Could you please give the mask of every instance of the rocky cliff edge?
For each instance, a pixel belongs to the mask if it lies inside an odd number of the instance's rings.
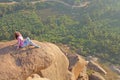
[[[25,47],[27,48],[22,48],[18,50],[16,50],[15,46],[16,42],[14,39],[13,41],[5,42],[0,42],[0,80],[36,80],[34,79],[29,79],[31,78],[30,76],[34,74],[38,74],[42,79],[35,79],[38,80],[75,80],[78,76],[74,75],[73,73],[68,70],[69,65],[69,61],[62,51],[55,45],[51,43],[45,42],[43,42],[33,41],[41,47],[39,48],[34,48],[33,46]],[[85,64],[80,64],[83,66],[85,66]],[[78,75],[78,73],[76,74]]]

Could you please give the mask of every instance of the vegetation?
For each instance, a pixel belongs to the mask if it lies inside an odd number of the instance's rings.
[[[21,2],[26,1],[24,2],[33,1],[40,1],[38,0],[0,0],[0,2],[13,2],[11,1]]]
[[[120,64],[120,36],[119,37],[120,31],[119,33],[120,27],[120,22],[119,24],[120,18],[120,14],[119,16],[120,11],[119,4],[120,6],[120,1],[118,0],[89,0],[90,2],[91,3],[87,6],[89,7],[76,8],[72,9],[71,7],[68,7],[63,4],[55,2],[51,2],[39,3],[33,4],[29,2],[21,2],[17,4],[9,5],[0,5],[0,40],[10,40],[14,39],[13,35],[14,31],[20,31],[25,37],[29,36],[33,39],[39,40],[42,41],[47,41],[55,43],[61,43],[69,45],[70,47],[78,53],[85,56],[90,55],[94,55],[106,60],[115,64]],[[68,1],[70,0],[66,0],[66,2]]]

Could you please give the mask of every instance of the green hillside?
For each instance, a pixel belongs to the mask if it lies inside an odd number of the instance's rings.
[[[82,2],[89,1],[89,3],[87,6],[74,8],[70,7],[58,2],[44,2],[33,4],[30,2],[21,2],[17,4],[9,5],[0,5],[0,40],[10,40],[14,39],[13,35],[14,31],[20,31],[25,37],[29,36],[33,39],[35,39],[41,41],[47,41],[55,43],[61,43],[66,44],[70,46],[72,50],[76,51],[79,54],[86,56],[90,55],[94,55],[99,57],[106,61],[111,62],[115,64],[120,64],[120,36],[119,37],[120,31],[119,33],[120,27],[120,14],[119,16],[120,10],[119,6],[120,4],[120,0],[81,0]],[[69,0],[61,0],[68,4],[72,5],[70,6],[75,5],[70,3],[69,4]]]

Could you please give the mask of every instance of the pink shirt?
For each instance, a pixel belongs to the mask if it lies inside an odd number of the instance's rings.
[[[18,46],[21,47],[23,46],[24,42],[24,40],[22,36],[18,36],[17,41],[18,39]]]

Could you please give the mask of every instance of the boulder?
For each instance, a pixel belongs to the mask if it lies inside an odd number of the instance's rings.
[[[37,73],[44,78],[44,77],[49,79],[52,80],[73,80],[73,74],[68,70],[69,62],[65,55],[62,52],[57,46],[51,43],[45,42],[32,41],[34,42],[39,45],[40,45],[40,48],[34,48],[33,46],[25,47],[27,48],[22,48],[18,50],[17,51],[15,45],[16,41],[12,40],[14,41],[4,42],[0,43],[0,80],[25,80],[32,74]]]
[[[105,78],[101,76],[98,72],[96,72],[92,73],[89,77],[89,80],[105,80]]]
[[[79,79],[78,78],[79,75],[80,77],[80,73],[81,73],[85,70],[87,63],[80,55],[74,54],[67,54],[68,60],[69,58],[69,64],[70,62],[69,66],[69,70],[74,74],[75,80]],[[85,74],[86,74],[86,73],[85,72]]]
[[[78,77],[78,79],[76,80],[89,80],[89,78],[86,72],[87,71],[87,67],[85,67],[83,71],[82,71]]]
[[[46,78],[41,78],[38,74],[33,74],[26,79],[27,80],[51,80]]]
[[[47,46],[51,49],[49,50],[52,50],[52,53],[56,53],[54,55],[54,60],[52,64],[47,68],[42,70],[41,71],[42,76],[43,76],[50,79],[51,80],[75,80],[72,73],[68,71],[69,62],[67,58],[61,50],[56,46],[52,44],[51,45],[55,46],[53,47]],[[49,54],[50,51],[47,50]]]
[[[111,65],[110,68],[118,74],[120,75],[120,68],[114,65]]]
[[[97,57],[93,56],[90,56],[86,57],[87,62],[88,61],[92,61],[91,60],[95,62],[98,62],[99,60]]]
[[[95,62],[91,60],[90,60],[87,66],[89,69],[96,71],[105,75],[108,73],[99,65]]]

